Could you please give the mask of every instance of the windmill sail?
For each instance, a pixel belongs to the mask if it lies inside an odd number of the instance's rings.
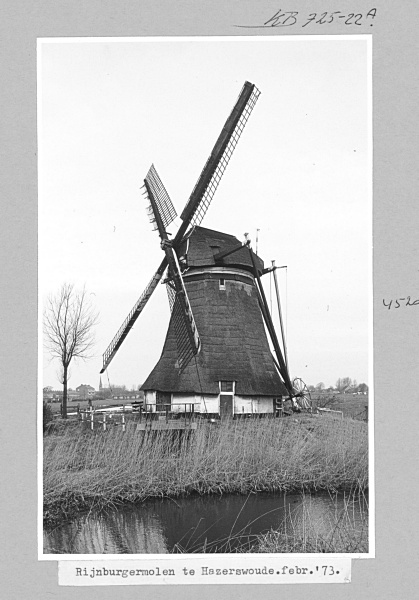
[[[260,94],[259,90],[251,83],[245,82],[236,104],[226,122],[204,167],[181,216],[183,220],[187,222],[187,226],[200,224],[208,208],[245,126]]]
[[[132,309],[116,334],[103,355],[103,366],[100,373],[104,372],[110,363],[122,343],[151,296],[161,279],[166,265],[166,261],[164,261],[152,278],[144,291]]]
[[[144,182],[148,199],[150,203],[150,212],[157,227],[161,241],[161,246],[165,253],[168,264],[168,273],[169,279],[167,286],[175,330],[178,353],[178,363],[181,370],[188,364],[192,357],[198,353],[200,348],[200,341],[189,300],[186,291],[177,258],[167,234],[164,223],[163,215],[160,213],[158,201],[150,184],[148,175]],[[164,199],[163,204],[163,212],[168,213],[167,207],[164,203],[168,200]],[[162,196],[158,199],[162,202]]]
[[[200,350],[201,342],[193,315],[189,300],[179,268],[177,261],[176,262],[177,279],[181,282],[182,289],[176,291],[176,286],[173,280],[167,281],[166,286],[175,334],[178,359],[178,365],[181,371],[185,368],[190,361]]]
[[[167,265],[167,260],[164,259],[159,268],[132,309],[109,345],[103,356],[103,366],[100,373],[104,372],[110,363],[119,348],[153,293],[162,277]],[[162,219],[165,227],[166,227],[175,219],[177,215],[169,196],[153,164],[149,170],[146,177],[149,186],[152,191]],[[154,214],[150,206],[149,215],[153,223],[155,223]]]
[[[178,358],[178,365],[181,372],[187,366],[192,358],[199,352],[200,346],[200,340],[195,326],[187,297],[185,297],[187,309],[185,307],[179,296],[176,296],[172,314],[173,323],[176,339]],[[186,313],[187,319],[184,318]]]
[[[245,82],[238,99],[219,136],[210,156],[205,165],[181,216],[183,222],[180,226],[173,241],[175,249],[183,238],[190,225],[198,225],[202,221],[238,141],[256,102],[260,94],[259,90],[251,83]],[[103,356],[103,366],[101,373],[106,369],[151,296],[162,276],[168,264],[168,252],[165,256],[156,273],[109,345]],[[165,188],[152,164],[146,178],[148,188],[155,199],[164,229],[175,219],[176,213]],[[190,335],[191,327],[186,325],[189,339],[193,339],[195,334]],[[150,211],[150,218],[155,221],[154,211]],[[183,306],[184,314],[188,315],[188,308]],[[185,323],[187,317],[181,317]]]
[[[173,220],[177,217],[177,213],[165,188],[153,164],[151,166],[145,178],[153,195],[165,229],[167,228]]]
[[[170,308],[170,312],[172,313],[174,305],[176,298],[176,291],[175,287],[173,283],[169,278],[169,274],[167,269],[166,276],[166,289]]]

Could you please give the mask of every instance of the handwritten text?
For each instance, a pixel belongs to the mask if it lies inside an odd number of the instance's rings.
[[[383,306],[389,310],[392,309],[396,309],[411,306],[419,306],[419,298],[413,301],[410,295],[405,298],[401,298],[388,300],[384,299],[382,300]]]
[[[265,28],[269,27],[273,28],[299,26],[303,27],[326,26],[335,23],[340,23],[346,26],[354,26],[359,27],[365,25],[372,27],[375,18],[377,14],[377,8],[372,8],[365,12],[345,12],[337,10],[332,12],[328,11],[324,12],[303,13],[299,11],[284,11],[280,9],[266,21],[258,25],[240,25],[237,27],[250,28]]]

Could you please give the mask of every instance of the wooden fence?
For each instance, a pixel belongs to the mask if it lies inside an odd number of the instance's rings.
[[[97,409],[80,409],[78,406],[77,413],[72,414],[83,423],[89,424],[89,426],[92,431],[99,426],[105,431],[112,426],[121,426],[124,433],[126,430],[126,413],[135,417],[136,422],[141,424],[153,422],[153,425],[157,422],[168,424],[174,422],[178,423],[183,422],[184,426],[189,425],[195,420],[196,415],[193,403],[183,403],[185,404],[167,405],[143,404],[133,411],[132,406],[127,407],[123,406],[119,411],[107,408]]]
[[[126,424],[125,413],[120,414],[116,413],[108,413],[103,411],[99,412],[100,411],[78,410],[78,416],[79,420],[83,423],[89,423],[90,428],[93,432],[95,425],[98,425],[102,427],[103,431],[106,431],[108,427],[113,426],[122,426],[122,431],[125,432],[126,430]],[[118,417],[120,418],[119,422],[113,417]]]
[[[340,416],[341,419],[343,419],[343,411],[340,411],[327,408],[319,408],[318,406],[317,410],[320,415],[324,414],[322,413],[329,414],[332,416]]]

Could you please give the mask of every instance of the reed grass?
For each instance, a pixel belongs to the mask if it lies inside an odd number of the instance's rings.
[[[261,553],[368,553],[368,504],[365,494],[358,490],[355,494],[351,494],[345,500],[343,508],[317,517],[315,511],[311,510],[311,497],[303,505],[302,512],[296,515],[289,514],[278,530],[273,530],[260,536],[251,551]]]
[[[293,419],[227,420],[218,425],[204,424],[192,432],[182,434],[164,431],[137,432],[135,423],[129,421],[125,433],[118,427],[92,433],[81,426],[64,428],[63,431],[44,436],[44,512],[46,522],[64,518],[76,510],[109,506],[124,502],[139,502],[151,497],[174,497],[193,493],[212,494],[312,490],[366,489],[368,482],[367,424],[349,419],[337,420],[322,417],[309,419],[307,423]]]
[[[302,501],[299,505],[299,510],[295,511],[289,505],[288,513],[277,528],[258,535],[249,533],[250,528],[257,519],[248,524],[240,530],[233,533],[233,529],[222,538],[208,541],[208,530],[195,539],[193,531],[187,539],[180,540],[173,549],[171,553],[196,553],[200,554],[215,553],[295,553],[368,553],[368,501],[365,493],[358,489],[356,491],[347,493],[342,501],[337,495],[330,495],[330,510],[316,511],[313,497],[302,492]]]

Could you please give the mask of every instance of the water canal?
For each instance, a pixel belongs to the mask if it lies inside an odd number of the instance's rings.
[[[242,551],[250,550],[257,540],[257,536],[272,529],[283,531],[287,527],[301,534],[308,526],[320,536],[326,536],[335,525],[344,521],[344,527],[356,529],[365,522],[366,502],[350,502],[342,495],[331,496],[325,493],[311,495],[291,494],[253,494],[247,497],[238,495],[218,496],[202,496],[148,501],[144,503],[125,505],[97,514],[81,515],[76,519],[44,533],[44,552],[55,554],[161,554],[181,550],[189,553],[202,551],[203,546],[206,552],[232,552],[240,546]]]

